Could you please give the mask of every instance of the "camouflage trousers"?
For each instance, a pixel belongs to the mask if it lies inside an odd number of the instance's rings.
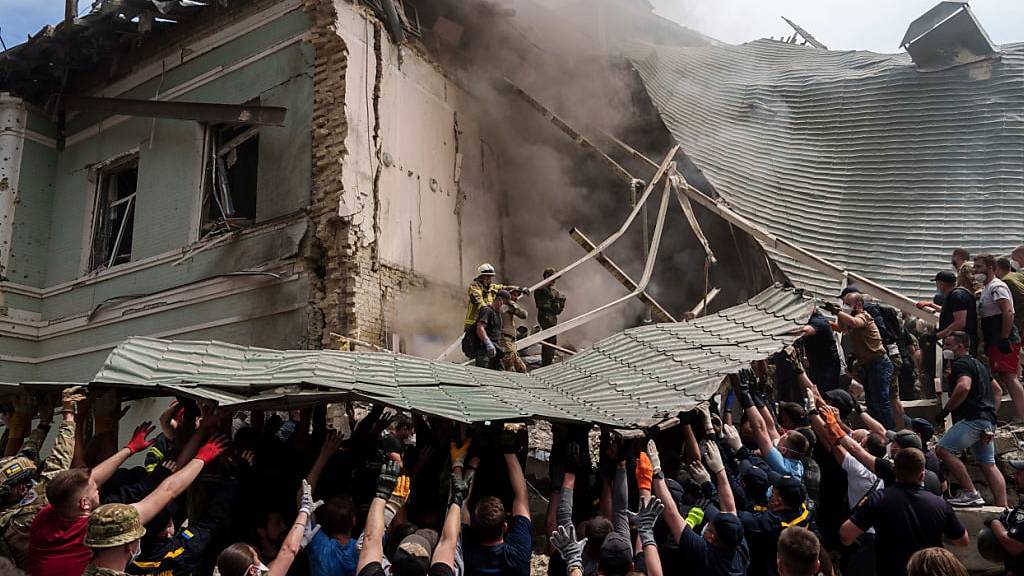
[[[504,352],[501,358],[502,367],[504,371],[518,372],[523,373],[527,373],[527,367],[519,355],[515,347],[515,341],[510,337],[503,335],[499,344]]]

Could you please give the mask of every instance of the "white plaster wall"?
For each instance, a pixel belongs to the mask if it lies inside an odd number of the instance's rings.
[[[21,100],[6,93],[0,93],[0,276],[5,276],[9,264],[13,234],[14,217],[24,143],[24,135],[27,119],[27,110]]]
[[[401,57],[384,29],[381,53],[383,71],[379,106],[381,157],[391,161],[383,162],[380,181],[379,250],[380,260],[441,282],[460,285],[472,278],[480,261],[500,262],[500,216],[496,180],[483,172],[498,167],[494,158],[481,158],[491,153],[482,141],[472,98],[441,73],[428,60],[409,48],[402,48]],[[373,179],[377,164],[373,130],[374,123],[373,94],[378,61],[373,46],[375,20],[353,5],[337,0],[337,31],[348,48],[345,105],[348,128],[344,175],[345,191],[338,214],[351,217],[367,244],[375,238],[373,227]],[[461,260],[458,219],[455,212],[460,184],[464,194]],[[456,153],[456,117],[459,129],[458,149]]]

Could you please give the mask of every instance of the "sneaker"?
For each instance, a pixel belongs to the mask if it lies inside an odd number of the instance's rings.
[[[954,507],[977,507],[982,506],[985,504],[984,500],[977,491],[971,492],[961,491],[958,496],[948,499],[949,504]]]

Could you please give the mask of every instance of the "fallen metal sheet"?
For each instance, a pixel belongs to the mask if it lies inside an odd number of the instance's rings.
[[[799,291],[775,286],[742,304],[690,322],[653,325],[631,329],[612,336],[562,362],[524,374],[494,371],[392,353],[260,349],[213,341],[176,341],[134,337],[115,347],[89,386],[123,388],[133,397],[182,395],[240,409],[282,409],[355,399],[466,422],[538,419],[598,423],[624,429],[654,424],[704,400],[715,391],[725,377],[754,361],[766,358],[796,340],[795,331],[808,320],[813,303]],[[67,383],[21,383],[23,389],[67,386]]]

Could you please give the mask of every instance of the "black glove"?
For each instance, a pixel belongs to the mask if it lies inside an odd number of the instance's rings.
[[[750,388],[751,382],[755,380],[751,371],[747,369],[743,369],[738,373],[737,385],[734,389],[735,396],[744,410],[755,405],[751,397]]]
[[[1011,346],[1009,338],[1002,338],[998,341],[997,346],[1000,352],[1004,354],[1008,354],[1011,353]]]
[[[455,504],[462,507],[469,493],[469,485],[464,479],[460,479],[453,475],[451,476],[449,506]]]
[[[394,461],[389,461],[381,467],[381,471],[377,482],[376,493],[376,497],[380,498],[384,500],[388,500],[393,492],[398,481],[401,469],[400,465]]]
[[[502,451],[502,454],[517,454],[519,451],[519,439],[517,433],[513,431],[506,430],[501,433],[500,440],[500,447]]]
[[[946,418],[949,414],[949,411],[944,408],[933,418],[933,423],[937,425],[943,425]]]
[[[564,458],[563,463],[566,472],[570,472],[574,474],[579,474],[584,471],[585,465],[582,449],[579,443],[575,441],[570,441],[565,444]]]
[[[993,521],[996,520],[996,517],[989,517],[984,520],[984,526],[987,528],[991,529]]]
[[[840,310],[839,306],[833,302],[826,301],[820,304],[820,308],[824,309],[834,315],[838,314]]]

